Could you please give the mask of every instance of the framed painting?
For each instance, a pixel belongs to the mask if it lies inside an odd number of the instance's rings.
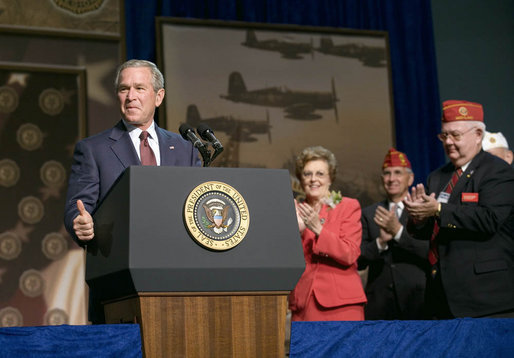
[[[166,96],[159,113],[160,124],[175,132],[183,122],[195,128],[202,122],[211,127],[224,146],[224,152],[213,162],[215,166],[236,167],[286,168],[290,170],[295,188],[294,169],[295,156],[306,146],[322,145],[332,151],[338,159],[338,174],[332,188],[361,201],[362,206],[382,198],[380,178],[382,160],[387,151],[394,143],[394,114],[391,83],[391,72],[387,33],[330,28],[198,20],[157,17],[157,34],[158,64],[165,76]]]
[[[85,38],[92,38],[119,39],[121,32],[121,18],[123,11],[123,0],[91,0],[87,1],[77,0],[51,0],[43,1],[21,0],[1,0],[0,5],[0,32],[34,33],[46,36],[65,36]]]

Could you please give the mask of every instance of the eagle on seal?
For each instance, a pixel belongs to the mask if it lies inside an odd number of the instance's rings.
[[[222,209],[215,208],[211,210],[207,205],[203,205],[206,214],[208,219],[212,224],[207,227],[209,228],[213,228],[214,231],[219,234],[226,228],[230,225],[223,225],[227,218],[228,214],[229,206],[225,205]]]

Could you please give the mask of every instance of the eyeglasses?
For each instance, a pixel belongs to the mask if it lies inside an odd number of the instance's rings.
[[[464,134],[465,134],[477,128],[473,127],[468,130],[464,132],[455,131],[451,132],[443,132],[438,134],[437,136],[440,141],[444,142],[448,138],[449,138],[453,141],[457,142],[461,140]]]
[[[318,171],[314,173],[312,172],[304,172],[302,173],[302,177],[305,179],[310,179],[314,177],[316,177],[320,179],[324,179],[328,174],[327,173],[320,171]]]

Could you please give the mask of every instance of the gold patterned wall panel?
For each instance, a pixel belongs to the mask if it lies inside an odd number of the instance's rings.
[[[60,324],[86,324],[86,289],[84,281],[84,252],[69,237],[63,225],[63,214],[69,170],[71,163],[74,144],[84,133],[86,92],[85,87],[85,70],[75,67],[0,65],[0,196],[1,200],[0,221],[0,326],[22,326]]]
[[[120,13],[122,4],[121,0],[31,0],[0,0],[0,24],[20,27],[59,30],[71,30],[75,32],[82,32],[90,34],[103,34],[117,36],[120,34]]]

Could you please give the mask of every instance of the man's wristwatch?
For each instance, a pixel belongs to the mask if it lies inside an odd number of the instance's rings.
[[[441,209],[442,206],[440,202],[439,201],[437,210],[435,214],[436,217],[440,217]]]

